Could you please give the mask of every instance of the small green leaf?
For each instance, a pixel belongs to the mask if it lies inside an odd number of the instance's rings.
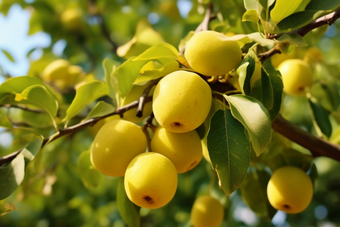
[[[249,21],[254,23],[258,23],[259,19],[257,12],[255,9],[250,9],[252,10],[248,10],[243,14],[242,19],[242,21]]]
[[[85,120],[92,118],[99,117],[106,115],[115,111],[115,109],[112,105],[107,103],[103,101],[99,101],[96,105],[90,112],[87,116]]]
[[[5,55],[8,59],[9,60],[14,63],[15,61],[11,54],[5,50],[1,50]]]
[[[316,11],[312,10],[307,10],[299,12],[298,12],[291,15],[285,18],[279,22],[273,32],[276,33],[286,33],[304,26],[314,19],[314,14],[315,16]]]
[[[63,121],[69,120],[78,114],[85,106],[99,98],[103,96],[108,95],[108,88],[106,84],[101,81],[97,80],[92,81],[88,82],[82,84],[76,88],[76,95],[68,109],[67,108],[65,119],[64,117]]]
[[[25,164],[24,157],[20,152],[11,162],[0,166],[0,200],[1,200],[7,197],[14,192],[16,188],[20,185],[24,178],[25,172]]]
[[[273,90],[270,79],[266,72],[261,67],[261,89],[262,87],[261,94],[261,98],[260,100],[262,103],[267,109],[269,112],[273,107],[274,103]]]
[[[139,74],[142,67],[146,64],[147,60],[141,61],[134,61],[134,58],[130,58],[130,59],[126,61],[121,65],[113,70],[110,76],[110,80],[108,81],[107,79],[108,86],[114,87],[113,88],[119,95],[122,98],[126,96]]]
[[[243,126],[247,129],[249,135],[252,142],[253,147],[258,157],[262,152],[263,152],[271,140],[271,121],[268,110],[264,107],[262,103],[256,99],[248,96],[240,95],[233,95],[231,96],[225,96],[230,105],[231,111],[233,115],[237,120],[241,122]]]
[[[249,140],[245,134],[245,130],[241,123],[232,116],[229,110],[223,111],[222,109],[215,112],[210,121],[210,128],[208,134],[207,140],[209,155],[211,159],[213,167],[217,173],[220,182],[219,183],[226,195],[229,195],[237,189],[242,183],[247,173],[250,162],[250,147]]]
[[[3,116],[0,114],[0,127],[12,129],[13,127],[12,123],[11,123],[7,117]]]
[[[282,96],[283,92],[283,86],[282,77],[279,71],[274,68],[270,62],[271,61],[265,61],[263,66],[265,71],[266,71],[270,81],[271,87],[272,85],[273,99],[273,105],[271,109],[269,111],[270,116],[272,121],[276,118],[279,113],[281,109]]]
[[[268,39],[265,38],[260,35],[259,32],[255,32],[257,33],[252,33],[247,35],[249,38],[250,39],[261,45],[266,47],[270,49],[277,43],[274,40]]]
[[[256,215],[269,221],[273,218],[277,211],[270,205],[267,195],[267,185],[271,176],[270,174],[263,170],[259,170],[251,168],[246,177],[240,188],[242,197],[243,200]]]
[[[78,172],[80,176],[85,187],[95,188],[102,182],[103,178],[103,174],[97,170],[95,169],[90,160],[90,150],[81,153],[78,158],[77,166]]]
[[[306,46],[308,45],[302,37],[296,34],[286,34],[282,35],[278,40],[278,43],[285,43],[292,44],[296,46]]]
[[[178,57],[178,52],[176,48],[171,45],[167,43],[159,43],[149,48],[141,54],[132,60],[135,61],[155,60],[162,58],[170,58],[177,59]]]
[[[115,62],[108,58],[105,58],[102,63],[102,65],[104,70],[104,74],[105,80],[108,86],[109,94],[109,96],[113,99],[115,99],[115,93],[116,93],[113,87],[110,82],[110,76],[113,70],[115,70]]]
[[[9,213],[12,211],[18,210],[18,209],[14,204],[10,203],[9,203],[5,200],[1,200],[0,203],[0,217]]]
[[[119,180],[117,188],[117,194],[116,198],[117,202],[117,207],[120,214],[125,223],[130,227],[139,227],[140,225],[140,216],[136,205],[133,204],[129,199],[126,194],[124,186],[124,179],[122,176]]]
[[[255,70],[255,62],[254,58],[250,55],[246,55],[248,56],[244,59],[242,61],[240,65],[237,70],[237,74],[239,75],[239,82],[241,89],[244,94],[249,95],[251,92],[251,82],[250,84],[251,78]]]
[[[311,108],[312,112],[313,115],[317,125],[320,128],[321,132],[329,138],[331,136],[332,132],[332,126],[329,117],[329,112],[325,110],[322,106],[315,102],[310,99],[309,100],[309,104]]]
[[[179,64],[175,59],[171,58],[164,58],[162,59],[158,59],[158,61],[150,61],[142,67],[140,71],[140,75],[139,75],[134,83],[134,84],[138,84],[143,83],[147,81],[153,80],[164,76],[179,69]]]
[[[276,0],[276,3],[273,9],[271,10],[270,14],[273,21],[277,23],[281,21],[283,19],[294,13],[297,8],[298,8],[302,1],[303,0]]]

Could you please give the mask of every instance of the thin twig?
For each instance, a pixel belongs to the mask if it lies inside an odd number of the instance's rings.
[[[44,113],[44,111],[42,110],[33,109],[23,106],[8,104],[3,104],[5,105],[0,105],[0,109],[1,107],[10,108],[15,108],[20,109],[31,112],[36,113]]]
[[[196,29],[195,32],[210,30],[208,29],[210,21],[216,18],[216,16],[214,15],[212,15],[212,11],[213,5],[211,2],[206,10],[206,13],[204,18],[203,20]]]
[[[308,149],[312,153],[313,157],[325,156],[331,158],[340,162],[340,146],[331,143],[315,136],[314,136],[300,128],[294,125],[290,122],[285,119],[280,115],[272,122],[272,127],[273,129],[294,142]]]
[[[319,18],[302,27],[298,29],[288,33],[284,33],[272,36],[270,37],[273,38],[277,39],[280,37],[284,34],[296,34],[302,37],[314,29],[320,27],[324,25],[332,25],[336,20],[340,18],[340,9],[337,10],[329,14]],[[281,51],[277,49],[276,45],[272,49],[266,52],[259,55],[261,62],[263,62],[269,58],[276,53],[281,53]]]
[[[159,82],[161,78],[159,78],[154,80],[153,80],[149,82],[148,86],[144,89],[143,93],[139,99],[139,104],[137,108],[137,111],[136,116],[138,117],[142,117],[143,115],[143,109],[145,104],[145,100],[147,97],[150,91],[153,87],[154,86]]]

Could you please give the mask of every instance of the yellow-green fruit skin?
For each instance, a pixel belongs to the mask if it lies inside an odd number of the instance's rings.
[[[191,212],[191,222],[194,227],[218,227],[222,223],[224,216],[224,209],[220,202],[216,199],[208,195],[204,196],[201,196],[196,199],[193,205]]]
[[[281,73],[284,87],[284,92],[290,95],[295,96],[301,96],[305,95],[305,88],[312,86],[313,82],[313,72],[311,68],[307,63],[302,60],[298,59],[290,59],[281,63],[278,67],[278,69]]]
[[[177,187],[178,178],[176,169],[173,163],[166,157],[158,153],[152,152],[144,153],[137,156],[130,162],[126,171],[124,181],[125,190],[128,197],[132,202],[141,207],[152,209],[156,209],[165,205],[174,197]]]
[[[66,60],[63,59],[59,59],[52,62],[45,67],[42,73],[42,77],[44,80],[45,81],[49,83],[53,81],[54,82],[55,82],[61,86],[65,86],[67,80],[69,75],[68,69],[71,64]]]
[[[66,9],[61,15],[61,21],[63,25],[67,30],[74,31],[78,31],[82,29],[83,25],[82,14],[81,10],[77,9]]]
[[[151,141],[151,148],[153,152],[159,153],[165,156],[171,160],[174,164],[176,168],[178,173],[183,173],[188,171],[192,169],[201,161],[202,157],[202,148],[200,138],[198,134],[195,130],[189,132],[183,133],[174,133],[167,130],[164,128],[160,127],[156,129],[156,130]]]
[[[182,133],[192,131],[201,125],[209,114],[212,100],[211,90],[209,86],[201,77],[194,73],[185,71],[176,71],[169,74],[160,80],[155,89],[153,97],[153,103],[152,108],[156,119],[160,125],[169,131],[177,133]]]
[[[117,119],[108,122],[103,125],[98,132],[94,139],[91,149],[91,159],[92,163],[96,169],[109,176],[116,177],[123,176],[125,173],[127,167],[131,160],[138,155],[146,151],[147,143],[146,138],[141,128],[135,124],[121,119]]]
[[[310,203],[312,199],[313,193],[313,186],[312,182],[310,178],[305,172],[300,169],[296,167],[290,166],[286,166],[278,169],[274,172],[267,186],[267,194],[270,204],[275,208],[283,211],[287,213],[297,213],[301,212],[307,208]]]
[[[203,31],[195,33],[186,45],[186,49],[184,54],[186,59],[191,67],[196,71],[201,74],[209,76],[213,76],[224,75],[237,67],[240,63],[242,59],[242,52],[237,42],[229,39],[226,35],[213,31]]]
[[[136,116],[137,110],[137,108],[134,108],[125,112],[123,115],[123,119],[134,122],[138,122],[142,121],[145,117],[149,116],[152,112],[152,102],[146,102],[143,108],[143,116],[139,118],[139,117]],[[143,93],[146,86],[138,86],[136,85],[132,87],[132,88],[125,98],[122,101],[121,106],[123,106],[135,101],[139,99]],[[152,94],[151,92],[151,94],[149,93],[150,97]]]

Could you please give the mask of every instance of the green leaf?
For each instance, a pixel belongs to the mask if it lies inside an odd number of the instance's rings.
[[[273,218],[277,211],[270,205],[267,195],[267,185],[271,176],[264,170],[259,170],[251,168],[246,177],[240,188],[241,192],[242,198],[246,205],[248,205],[251,210],[259,217],[263,218],[269,221]]]
[[[321,0],[323,1],[317,0],[311,0],[309,4],[306,6],[305,10],[323,10],[325,11],[330,10],[334,10],[340,7],[340,1],[336,0]]]
[[[10,203],[9,203],[5,200],[1,200],[0,203],[0,217],[7,214],[12,211],[18,210],[18,209],[14,204]]]
[[[247,55],[247,57],[241,61],[240,65],[237,70],[237,74],[239,75],[239,82],[241,89],[244,94],[249,95],[251,92],[251,85],[250,80],[251,82],[251,78],[255,70],[255,62],[254,58],[250,55]]]
[[[263,68],[261,68],[261,98],[260,100],[262,103],[267,109],[269,112],[273,107],[274,103],[273,90],[270,79],[266,72],[265,72]]]
[[[1,50],[5,55],[8,59],[9,60],[14,63],[15,61],[13,57],[12,57],[10,53],[5,50]]]
[[[149,48],[141,54],[132,60],[135,61],[155,60],[162,58],[170,58],[177,59],[178,57],[178,53],[177,49],[173,46],[167,43],[159,43]]]
[[[304,11],[298,12],[291,15],[285,18],[277,24],[277,25],[273,32],[276,33],[286,33],[299,28],[307,24],[314,19],[314,14],[317,12],[313,10],[306,10]]]
[[[249,21],[254,23],[258,23],[259,19],[257,12],[255,9],[250,9],[252,10],[248,10],[243,14],[242,19],[242,21]]]
[[[102,65],[104,70],[104,74],[105,80],[108,86],[109,94],[109,96],[113,99],[115,99],[115,93],[116,93],[113,87],[110,82],[110,76],[113,70],[115,70],[115,62],[108,58],[105,58],[102,63]]]
[[[303,0],[276,0],[276,3],[273,9],[271,10],[270,14],[273,21],[277,23],[281,21],[283,19],[294,13],[297,8],[298,8],[302,1]]]
[[[0,200],[1,200],[7,197],[14,192],[16,188],[20,185],[24,178],[25,172],[25,164],[24,157],[20,152],[11,162],[0,166]]]
[[[219,183],[226,195],[229,195],[237,189],[242,183],[247,173],[250,162],[250,147],[249,140],[245,134],[245,130],[241,123],[232,116],[229,110],[223,111],[222,109],[215,112],[210,121],[210,128],[208,134],[207,140],[209,155],[211,159],[213,168],[217,173],[219,179]]]
[[[309,99],[309,104],[311,108],[312,112],[313,115],[318,127],[319,127],[323,134],[327,136],[328,138],[331,136],[332,132],[332,126],[329,117],[329,112],[327,111],[320,105],[313,100]]]
[[[247,35],[250,39],[258,43],[263,46],[268,48],[270,49],[277,43],[274,40],[268,39],[265,38],[260,35],[259,32],[255,32],[257,33],[252,33]]]
[[[307,46],[307,44],[304,39],[300,36],[296,34],[285,34],[281,36],[278,40],[279,42],[277,43],[281,43],[294,44],[294,46]]]
[[[12,123],[11,123],[7,117],[3,116],[0,114],[0,127],[12,129],[13,127]]]
[[[225,96],[230,105],[231,111],[233,115],[247,130],[249,135],[252,142],[253,147],[258,157],[263,151],[264,151],[271,140],[271,121],[269,113],[267,109],[263,105],[263,104],[256,99],[248,96],[240,95],[233,95],[231,96]]]
[[[115,111],[115,109],[112,105],[107,103],[103,101],[99,101],[96,105],[90,112],[87,116],[85,120],[92,118],[100,117],[106,115]]]
[[[128,198],[125,191],[124,184],[124,179],[122,176],[119,180],[117,188],[117,197],[116,195],[117,201],[117,207],[120,214],[125,223],[130,227],[139,227],[140,225],[140,216],[136,205],[133,204]]]
[[[272,89],[273,95],[273,105],[271,109],[269,111],[270,116],[272,121],[276,118],[279,113],[281,109],[282,96],[283,92],[283,86],[282,77],[279,71],[274,68],[270,62],[271,61],[265,61],[263,66],[265,71],[269,74],[268,75]]]
[[[125,97],[131,88],[133,84],[138,76],[141,69],[145,64],[148,60],[142,61],[134,61],[134,58],[130,58],[130,59],[126,61],[121,65],[113,70],[110,76],[110,79],[108,83],[110,88],[110,86],[117,92],[121,98]]]
[[[103,174],[97,170],[95,168],[92,164],[91,162],[90,155],[90,150],[81,153],[78,158],[77,166],[78,172],[80,176],[85,187],[95,188],[100,185],[103,179]]]
[[[16,96],[16,101],[22,102],[28,104],[32,104],[36,106],[42,107],[45,110],[53,117],[57,116],[58,107],[58,103],[54,96],[47,90],[45,86],[41,85],[32,85],[24,90],[18,97],[18,93]],[[22,99],[23,100],[18,100],[18,99]]]
[[[138,84],[142,83],[162,77],[166,75],[179,69],[179,64],[175,59],[171,58],[161,58],[163,59],[158,59],[158,61],[150,61],[141,68],[140,73],[140,74],[135,81],[134,84]]]
[[[69,120],[78,114],[85,106],[99,98],[103,96],[108,95],[108,88],[106,84],[101,81],[95,80],[93,81],[87,82],[83,84],[82,84],[76,88],[76,95],[68,109],[67,108],[65,119],[64,117],[63,121]]]

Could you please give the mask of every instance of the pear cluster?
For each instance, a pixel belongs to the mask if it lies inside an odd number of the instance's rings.
[[[42,79],[46,82],[52,84],[57,88],[61,90],[69,89],[82,80],[85,76],[86,75],[83,71],[81,67],[76,65],[72,65],[69,61],[62,59],[58,59],[48,64],[44,69],[42,73]]]
[[[129,199],[138,206],[153,209],[161,207],[171,201],[177,189],[178,174],[186,172],[194,168],[202,160],[202,149],[201,140],[195,129],[205,121],[211,108],[212,96],[210,87],[200,76],[194,73],[180,70],[169,74],[162,78],[154,89],[152,105],[145,106],[143,114],[149,115],[153,112],[158,125],[154,130],[149,146],[147,146],[147,138],[142,128],[134,123],[140,121],[135,115],[136,109],[128,110],[121,119],[112,119],[104,124],[97,133],[91,147],[91,161],[93,166],[103,174],[114,177],[124,177],[124,185],[126,193]],[[133,86],[127,96],[120,100],[124,105],[137,100],[142,94],[146,86]]]

